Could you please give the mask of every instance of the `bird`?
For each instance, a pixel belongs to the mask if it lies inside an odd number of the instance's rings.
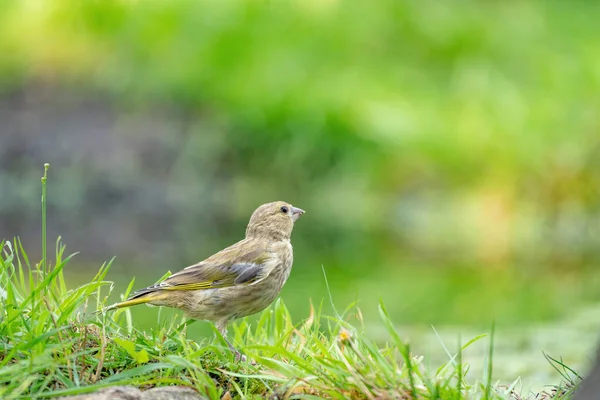
[[[293,262],[293,249],[291,243],[291,235],[295,222],[306,212],[283,201],[276,201],[261,205],[253,213],[246,228],[244,239],[195,264],[188,266],[159,283],[134,292],[127,300],[112,305],[103,311],[109,311],[141,304],[170,307],[183,310],[186,315],[193,320],[204,320],[213,322],[237,360],[246,358],[227,340],[227,327],[231,321],[257,313],[265,309],[276,299],[290,274]]]

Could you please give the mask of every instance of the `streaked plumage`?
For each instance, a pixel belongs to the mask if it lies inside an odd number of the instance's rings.
[[[147,303],[152,305],[172,307],[182,309],[190,318],[213,321],[226,340],[226,327],[231,320],[244,317],[264,310],[278,295],[290,274],[293,261],[293,252],[290,238],[294,223],[304,211],[287,203],[279,201],[262,205],[253,213],[246,230],[246,238],[204,260],[181,270],[160,283],[135,292],[128,300],[114,305],[108,309],[114,309]],[[239,355],[231,344],[227,342],[232,351]]]

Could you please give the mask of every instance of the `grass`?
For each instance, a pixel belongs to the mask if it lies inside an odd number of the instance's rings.
[[[486,337],[482,335],[458,347],[454,353],[447,349],[448,361],[436,369],[427,368],[422,357],[412,354],[409,344],[402,340],[382,302],[379,306],[380,318],[389,335],[388,343],[381,347],[365,335],[360,310],[352,305],[334,317],[323,315],[320,307],[310,306],[309,316],[295,325],[282,300],[277,301],[251,326],[246,319],[233,325],[231,330],[234,342],[248,357],[248,361],[237,362],[219,335],[196,342],[186,338],[187,325],[182,320],[160,321],[149,331],[136,330],[130,309],[122,309],[110,314],[94,313],[106,306],[113,284],[106,280],[111,262],[102,265],[92,281],[70,290],[64,279],[63,269],[75,262],[72,255],[67,257],[59,237],[56,243],[54,263],[45,258],[32,266],[19,239],[0,242],[0,398],[48,398],[86,393],[114,385],[131,385],[142,388],[170,385],[187,386],[210,398],[250,398],[417,399],[525,399],[515,391],[517,381],[507,386],[494,382],[492,373],[493,333],[489,335],[489,351],[485,375],[474,381],[468,377],[469,366],[462,356],[462,351],[473,343]],[[559,360],[548,357],[549,362],[564,374],[565,383],[538,397],[569,399],[580,378]],[[46,243],[46,167],[42,187],[42,243]],[[132,281],[123,297],[134,287]]]

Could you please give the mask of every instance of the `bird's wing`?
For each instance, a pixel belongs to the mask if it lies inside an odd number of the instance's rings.
[[[275,256],[264,246],[258,246],[254,243],[242,241],[222,251],[199,263],[190,266],[171,276],[159,284],[143,290],[171,290],[182,291],[221,288],[255,283],[267,276],[269,272],[267,264]]]

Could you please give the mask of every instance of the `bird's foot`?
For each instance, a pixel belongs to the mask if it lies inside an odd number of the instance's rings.
[[[244,362],[244,363],[248,362],[250,365],[255,366],[258,364],[255,360],[252,360],[247,357],[244,355],[236,351],[234,354],[235,354],[235,363],[237,363]]]
[[[235,357],[235,361],[236,363],[243,362],[247,362],[247,357],[238,351],[235,351],[234,353]]]

